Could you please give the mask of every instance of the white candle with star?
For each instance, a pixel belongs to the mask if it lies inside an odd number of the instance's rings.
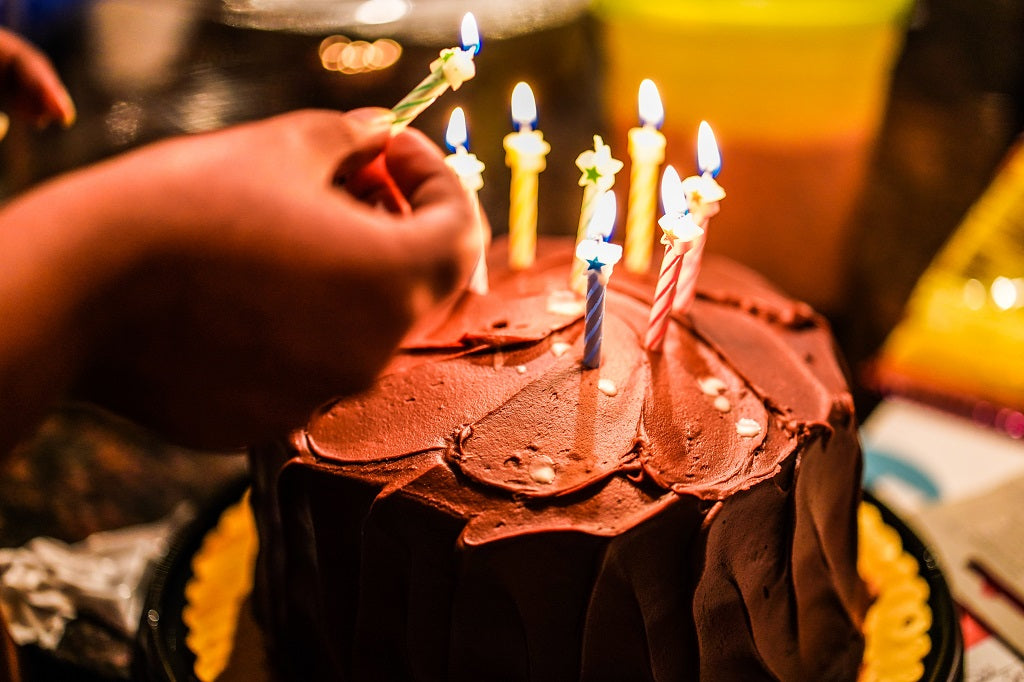
[[[576,246],[576,259],[585,266],[587,288],[586,293],[586,304],[583,365],[590,370],[600,367],[607,284],[614,265],[621,259],[622,247],[608,242],[613,229],[616,211],[616,200],[613,192],[607,190],[599,198],[587,230],[586,237]]]
[[[477,230],[480,237],[480,255],[469,284],[469,289],[476,294],[487,294],[489,290],[488,273],[486,258],[491,236],[486,223],[482,218],[478,194],[483,185],[482,173],[486,166],[475,155],[468,152],[468,132],[464,112],[461,107],[457,107],[452,111],[445,138],[448,147],[455,152],[446,156],[445,161],[456,173],[472,204]]]
[[[477,25],[473,13],[467,13],[463,18],[461,26],[461,36],[462,48],[446,48],[440,52],[438,59],[431,63],[429,75],[392,108],[392,113],[396,116],[391,128],[392,135],[398,133],[448,89],[458,90],[462,83],[475,76],[475,65],[473,58],[479,51],[481,42]]]
[[[673,303],[673,311],[683,314],[688,313],[696,297],[696,283],[702,262],[710,219],[719,212],[721,200],[725,198],[725,192],[715,179],[722,166],[721,154],[712,129],[706,121],[702,121],[699,127],[697,149],[699,175],[687,177],[682,183],[682,189],[686,197],[689,210],[694,220],[704,231],[683,260]]]
[[[664,118],[664,109],[656,85],[649,79],[645,79],[640,86],[638,96],[640,126],[628,130],[628,150],[631,162],[625,241],[624,265],[629,272],[644,273],[649,269],[653,244],[657,194],[658,170],[665,158],[666,138],[658,129]]]
[[[581,172],[579,184],[584,190],[577,235],[577,245],[586,238],[588,228],[594,212],[596,200],[605,192],[611,189],[615,181],[615,175],[623,168],[623,163],[611,156],[611,149],[604,142],[600,135],[594,135],[594,148],[583,152],[576,158],[576,166]],[[582,294],[585,290],[584,264],[575,258],[570,276],[570,288]]]
[[[506,154],[506,164],[511,170],[508,254],[510,268],[515,270],[529,268],[535,260],[537,228],[538,194],[538,176],[546,167],[546,156],[550,151],[550,147],[539,130],[535,130],[537,115],[536,103],[531,88],[524,82],[519,82],[513,90],[511,101],[512,117],[518,131],[505,136],[503,143]]]

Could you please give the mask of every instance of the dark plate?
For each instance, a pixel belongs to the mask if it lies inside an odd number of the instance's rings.
[[[181,618],[185,604],[185,587],[191,576],[191,559],[198,551],[207,533],[216,526],[223,510],[241,498],[246,483],[240,482],[225,493],[219,502],[197,517],[195,522],[180,532],[170,551],[155,571],[144,608],[139,634],[135,670],[135,678],[155,682],[190,682],[196,680],[193,670],[195,656],[185,644],[186,628]],[[912,531],[896,515],[866,492],[864,499],[879,508],[884,521],[899,533],[906,551],[918,560],[921,574],[930,587],[929,604],[933,617],[929,633],[932,644],[931,650],[924,660],[925,682],[955,682],[963,679],[963,643],[956,606],[935,557]]]
[[[137,646],[133,662],[133,679],[155,682],[185,682],[198,680],[194,674],[195,655],[185,644],[187,629],[182,619],[185,603],[185,588],[192,575],[191,561],[200,548],[205,537],[217,524],[223,512],[241,498],[248,486],[248,479],[243,479],[231,485],[212,503],[198,514],[193,522],[181,530],[171,543],[169,552],[154,569],[144,605],[137,640]]]

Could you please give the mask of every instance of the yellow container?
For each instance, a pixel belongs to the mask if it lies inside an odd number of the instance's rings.
[[[720,181],[728,195],[710,226],[707,249],[728,254],[763,272],[793,294],[827,311],[842,303],[853,208],[864,187],[868,160],[886,105],[892,68],[900,49],[913,0],[597,0],[607,64],[605,101],[616,149],[625,149],[627,129],[637,124],[637,89],[642,78],[652,78],[659,87],[666,111],[667,158],[683,175],[695,173],[696,130],[702,118],[712,125],[724,156]]]

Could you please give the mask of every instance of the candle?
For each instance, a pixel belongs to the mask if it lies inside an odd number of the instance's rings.
[[[664,110],[657,88],[651,80],[646,79],[641,82],[638,97],[641,126],[628,130],[628,149],[631,161],[631,168],[626,227],[624,265],[629,272],[645,273],[650,267],[656,207],[656,189],[658,170],[665,157],[666,138],[658,129],[664,119]]]
[[[622,254],[622,247],[608,242],[615,221],[616,205],[614,192],[606,191],[600,196],[587,229],[586,238],[580,241],[576,248],[576,259],[586,267],[586,304],[583,366],[593,370],[600,366],[606,289],[614,264],[618,262]]]
[[[665,214],[658,222],[663,231],[662,242],[666,247],[651,309],[644,344],[649,351],[660,352],[666,332],[676,288],[684,257],[696,241],[702,237],[703,229],[696,224],[688,211],[680,179],[674,168],[669,164],[663,175],[661,191]]]
[[[469,153],[467,147],[468,135],[464,112],[461,107],[456,107],[451,115],[445,138],[448,147],[455,152],[445,158],[446,163],[454,170],[471,201],[477,229],[480,236],[481,251],[468,288],[473,292],[479,294],[486,294],[489,290],[486,254],[490,239],[490,232],[482,216],[479,203],[478,192],[483,186],[482,172],[486,166],[473,154]]]
[[[725,192],[715,179],[720,171],[722,163],[721,156],[713,131],[707,121],[701,121],[698,132],[697,151],[699,175],[687,177],[683,182],[683,190],[687,198],[689,209],[695,221],[703,227],[707,225],[711,217],[719,212],[719,203],[725,196]]]
[[[461,29],[462,48],[447,48],[441,51],[438,59],[431,63],[429,75],[397,104],[391,109],[395,117],[391,130],[392,134],[397,134],[450,87],[457,91],[463,82],[474,77],[475,69],[473,58],[480,48],[480,39],[475,19],[471,12],[463,17]]]
[[[677,285],[672,309],[678,313],[687,313],[692,305],[696,295],[696,280],[699,273],[706,240],[706,232],[711,218],[719,212],[719,203],[725,196],[724,189],[716,182],[715,177],[721,169],[721,155],[711,127],[706,121],[701,121],[698,133],[698,168],[701,175],[687,177],[682,184],[683,191],[686,196],[690,213],[705,232],[696,242],[685,258]]]
[[[506,164],[511,170],[508,255],[510,269],[524,269],[530,267],[535,260],[537,224],[538,176],[546,167],[545,157],[550,151],[550,145],[544,140],[541,131],[533,129],[537,118],[535,99],[528,84],[520,81],[513,90],[511,102],[513,120],[519,130],[504,137],[503,143],[506,154]]]
[[[611,156],[611,150],[599,135],[594,135],[594,149],[582,152],[577,158],[575,164],[582,173],[579,184],[584,190],[577,236],[577,245],[586,238],[586,233],[594,211],[596,199],[614,186],[615,174],[622,169],[623,163]],[[579,259],[574,261],[570,277],[570,286],[575,291],[582,292],[585,286],[583,274],[585,266]]]

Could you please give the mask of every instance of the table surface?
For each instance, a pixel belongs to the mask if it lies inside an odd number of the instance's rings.
[[[867,415],[879,399],[856,383],[856,372],[893,327],[917,278],[984,187],[1024,124],[1024,3],[1019,0],[922,1],[894,77],[889,107],[872,164],[871,180],[855,216],[854,291],[845,306],[828,314],[854,375],[855,398],[861,416]],[[73,130],[36,132],[15,126],[1,148],[0,195],[10,196],[49,176],[166,135],[213,127],[306,105],[349,107],[368,101],[390,101],[395,84],[353,79],[345,91],[324,87],[317,69],[301,70],[295,79],[266,69],[266,63],[293,64],[296,50],[308,50],[311,37],[240,29],[195,18],[175,73],[140,90],[128,74],[120,85],[101,78],[96,47],[102,27],[71,11],[65,18],[35,27],[29,34],[50,53],[79,105],[80,120]],[[155,437],[86,408],[72,406],[58,411],[31,440],[0,466],[0,546],[16,546],[39,534],[75,542],[89,533],[162,518],[182,499],[209,500],[245,470],[240,455],[197,454],[170,446]],[[100,680],[117,676],[106,663],[97,663],[89,653],[98,643],[130,657],[130,646],[94,624],[75,622],[62,645],[58,657],[77,671],[93,670]],[[571,125],[580,117],[593,117],[593,83],[583,83],[578,108],[563,115],[564,134],[589,136],[594,127]],[[581,18],[555,37],[593,49],[591,21]],[[196,119],[187,102],[196,97],[221,97],[212,120]],[[33,679],[58,679],[69,670],[46,660]],[[553,39],[543,32],[521,39],[526,46]]]

